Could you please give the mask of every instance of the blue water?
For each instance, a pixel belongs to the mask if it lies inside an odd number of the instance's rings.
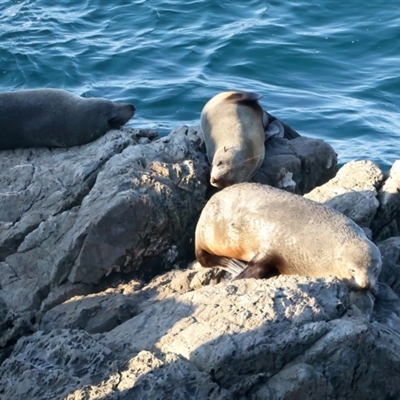
[[[198,124],[201,109],[207,100],[218,92],[231,89],[254,91],[264,96],[261,102],[265,109],[280,118],[303,135],[324,139],[334,147],[341,163],[354,159],[371,159],[387,170],[400,153],[400,3],[394,0],[387,2],[352,0],[348,2],[333,0],[271,1],[249,0],[245,2],[221,0],[217,1],[159,1],[88,0],[84,1],[25,0],[17,1],[1,0],[0,5],[0,91],[44,87],[62,88],[84,96],[99,96],[118,101],[134,102],[138,112],[128,126],[156,128],[163,135],[180,124]]]

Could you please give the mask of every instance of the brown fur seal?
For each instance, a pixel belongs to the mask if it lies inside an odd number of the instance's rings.
[[[231,91],[218,94],[208,101],[201,112],[201,126],[207,151],[207,155],[211,166],[210,184],[214,186],[221,188],[237,183],[249,181],[261,165],[265,156],[264,142],[266,138],[277,135],[292,138],[300,136],[297,132],[263,110],[258,101],[262,96],[256,93]]]
[[[93,141],[112,129],[118,129],[130,119],[135,113],[135,107],[131,104],[120,104],[101,98],[83,98],[63,90],[55,89],[34,89],[0,93],[0,149],[9,149],[33,147],[67,147],[81,145]]]
[[[297,195],[264,185],[253,183],[241,183],[222,190],[213,196],[203,210],[196,228],[195,243],[196,258],[203,267],[221,267],[238,276],[234,279],[247,278],[265,278],[273,275],[274,271],[283,274],[295,274],[312,277],[334,276],[345,281],[351,286],[366,289],[373,287],[376,282],[381,266],[381,256],[377,247],[365,236],[364,231],[348,218],[332,209]],[[242,262],[249,263],[244,268]]]

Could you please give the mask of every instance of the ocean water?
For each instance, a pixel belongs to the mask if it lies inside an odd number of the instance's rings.
[[[0,5],[0,91],[44,87],[62,88],[87,97],[98,96],[117,101],[127,101],[136,104],[137,113],[127,126],[152,127],[164,135],[180,124],[198,124],[202,107],[213,95],[226,90],[240,90],[253,91],[263,95],[261,103],[265,109],[282,120],[303,135],[325,139],[338,152],[340,164],[355,159],[372,159],[386,171],[400,155],[400,3],[393,1],[386,2],[353,0],[349,2],[333,0],[272,1],[250,0],[245,1],[155,0],[124,1],[120,0],[59,0],[1,0]]]

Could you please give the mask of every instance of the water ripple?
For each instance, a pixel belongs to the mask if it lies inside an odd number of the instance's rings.
[[[398,158],[400,80],[398,52],[400,17],[396,3],[362,2],[358,0],[343,2],[328,0],[318,4],[310,0],[285,2],[253,0],[242,3],[226,0],[215,2],[166,0],[141,0],[129,3],[119,0],[52,1],[48,0],[7,0],[0,3],[0,82],[2,90],[39,87],[59,87],[87,96],[102,96],[121,101],[133,101],[137,107],[137,113],[130,125],[155,127],[166,133],[178,124],[198,123],[201,108],[209,98],[220,91],[235,89],[256,91],[264,95],[262,102],[265,108],[280,117],[303,134],[324,139],[333,145],[342,163],[352,159],[370,158],[386,169]]]

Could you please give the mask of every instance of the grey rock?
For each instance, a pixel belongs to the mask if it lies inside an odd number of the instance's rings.
[[[399,223],[400,225],[400,160],[396,160],[390,170],[388,177],[380,189],[378,194],[379,208],[372,222],[371,227],[373,231],[375,240],[380,241],[393,236],[400,236]]]
[[[155,134],[151,131],[124,130],[111,132],[95,142],[79,148],[51,150],[41,149],[4,152],[0,184],[0,269],[0,399],[26,398],[33,399],[166,399],[302,399],[377,399],[384,393],[393,398],[400,397],[400,282],[400,238],[392,238],[378,244],[384,260],[379,282],[373,292],[353,292],[337,279],[310,279],[305,277],[281,276],[265,280],[227,281],[223,271],[199,268],[196,262],[184,271],[178,268],[187,260],[193,260],[193,232],[197,217],[206,199],[209,167],[197,127],[180,127],[168,136],[152,142]],[[396,197],[383,195],[380,187],[396,187],[395,172],[386,183],[378,166],[368,162],[356,162],[345,165],[334,179],[314,191],[315,200],[329,203],[356,220],[367,231],[371,226],[375,235],[379,214],[384,219],[396,214]],[[320,141],[299,137],[292,140],[273,138],[266,142],[267,158],[255,179],[302,194],[332,178],[336,171],[336,155],[331,147]]]
[[[177,282],[190,282],[193,277],[185,271],[169,272],[169,278],[157,278],[160,285],[149,285],[148,290],[165,286],[166,290],[160,289],[155,302],[154,292],[148,299],[149,305],[139,307],[138,314],[108,332],[92,335],[80,330],[51,330],[20,339],[9,358],[0,367],[0,387],[3,398],[20,398],[28,396],[32,399],[63,398],[108,399],[189,398],[198,399],[259,398],[267,399],[328,398],[377,399],[384,393],[390,393],[393,398],[400,396],[400,337],[390,303],[390,296],[398,296],[382,283],[370,299],[378,298],[371,318],[352,312],[351,294],[344,284],[334,279],[313,280],[304,277],[281,276],[267,280],[243,280],[211,286],[181,294]],[[18,386],[14,384],[15,376],[20,377]]]
[[[378,166],[374,162],[363,160],[350,162],[346,164],[340,169],[335,177],[325,184],[316,188],[304,196],[305,197],[324,204],[335,209],[350,218],[360,226],[364,228],[369,228],[379,206],[379,202],[377,198],[378,190],[384,179],[384,175]]]
[[[395,237],[384,240],[378,243],[377,244],[382,256],[382,266],[381,271],[379,277],[379,281],[388,285],[395,292],[400,296],[400,237]]]
[[[125,321],[135,316],[138,312],[138,307],[137,305],[146,294],[140,291],[134,294],[127,295],[110,293],[94,294],[72,297],[66,302],[58,305],[45,313],[42,318],[39,325],[39,330],[48,331],[55,327],[62,328],[82,329],[90,333],[106,332],[111,330]]]
[[[0,296],[0,364],[8,357],[12,350],[14,345],[21,336],[32,334],[34,329],[29,320],[34,316],[28,313],[24,314],[17,313],[10,309]]]
[[[149,144],[139,145],[138,140],[144,136],[153,137],[155,132],[131,130],[112,131],[97,141],[78,148],[49,150],[45,149],[16,150],[12,152],[3,152],[5,156],[1,161],[4,177],[0,178],[0,195],[6,198],[13,194],[15,206],[5,202],[0,207],[0,247],[3,251],[4,260],[0,277],[1,294],[8,305],[21,312],[38,310],[45,299],[52,296],[54,288],[66,281],[76,284],[97,284],[104,277],[115,270],[125,273],[134,270],[142,277],[151,277],[187,257],[184,244],[190,240],[196,218],[205,202],[205,176],[207,168],[204,154],[199,151],[201,140],[191,128],[183,127],[166,137]],[[29,162],[31,174],[19,175],[19,166]],[[14,216],[10,215],[9,210],[19,210]]]
[[[384,329],[390,328],[400,334],[400,300],[399,295],[392,290],[387,284],[379,282],[377,286],[374,291],[375,302],[374,303],[374,320],[382,324]]]
[[[95,181],[98,173],[110,158],[128,146],[137,142],[137,138],[144,135],[153,136],[157,134],[153,131],[135,130],[124,129],[119,131],[111,131],[106,135],[98,140],[87,145],[65,149],[54,149],[50,150],[45,148],[1,151],[0,198],[0,261],[17,250],[27,234],[31,232],[50,217],[61,213],[79,204],[84,196],[89,192]]]
[[[265,158],[259,170],[252,179],[256,182],[266,184],[299,194],[304,194],[334,177],[337,171],[337,155],[331,146],[322,140],[303,137],[299,137],[292,140],[278,137],[273,137],[265,142]]]
[[[106,398],[110,400],[148,399],[161,400],[167,398],[181,400],[218,400],[231,399],[229,391],[218,386],[207,373],[198,370],[192,363],[173,353],[168,353],[157,356],[148,351],[142,351],[126,363],[123,370],[110,375],[108,379],[97,386],[89,385],[70,394],[65,400],[73,400],[79,398]]]
[[[62,398],[86,381],[91,380],[97,383],[101,382],[104,375],[111,370],[114,362],[114,356],[109,349],[94,339],[86,332],[82,330],[55,330],[47,334],[39,331],[28,337],[21,338],[16,345],[12,356],[5,361],[0,368],[3,372],[0,381],[0,399],[33,399],[50,400]]]

